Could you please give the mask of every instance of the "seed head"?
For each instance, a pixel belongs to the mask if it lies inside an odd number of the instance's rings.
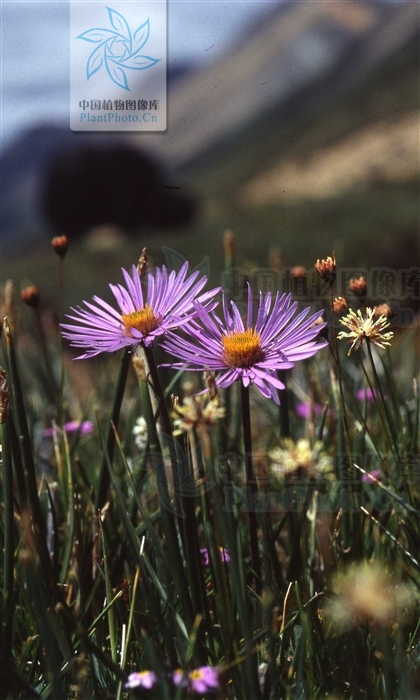
[[[219,419],[223,418],[225,414],[225,409],[220,406],[220,401],[218,396],[212,399],[204,395],[185,397],[181,406],[178,401],[173,401],[174,435],[178,435],[196,428],[200,426],[211,427],[215,425]]]
[[[334,592],[337,596],[327,609],[329,618],[337,627],[342,627],[361,624],[366,621],[382,624],[390,624],[396,621],[400,612],[406,607],[414,603],[413,591],[406,585],[401,584],[397,585],[389,573],[384,570],[381,565],[364,562],[353,566],[346,573],[339,573],[335,578],[333,584]]]
[[[313,447],[308,439],[299,439],[296,444],[289,437],[283,441],[283,446],[276,448],[268,453],[272,463],[272,474],[279,479],[294,477],[304,474],[310,477],[315,477],[321,473],[332,473],[333,467],[331,457],[324,452],[321,452],[322,442],[317,442]]]
[[[389,345],[393,335],[393,331],[383,332],[390,324],[384,315],[380,316],[374,321],[374,311],[367,306],[365,315],[364,316],[359,308],[356,313],[351,309],[348,315],[340,319],[340,323],[349,329],[350,333],[340,332],[337,339],[350,338],[349,342],[351,346],[348,353],[349,355],[353,349],[357,350],[366,340],[381,348]]]

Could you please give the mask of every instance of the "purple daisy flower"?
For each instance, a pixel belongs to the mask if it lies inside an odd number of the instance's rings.
[[[189,677],[191,688],[198,693],[205,693],[217,690],[219,683],[219,673],[216,668],[208,666],[203,666],[189,673]]]
[[[132,689],[133,688],[142,687],[146,689],[151,689],[156,682],[156,676],[154,672],[150,671],[144,671],[140,672],[135,672],[130,674],[126,683],[124,687]]]
[[[250,288],[248,288],[247,322],[245,327],[236,304],[231,301],[231,310],[223,293],[224,322],[197,300],[194,305],[197,313],[197,320],[189,320],[184,329],[191,337],[183,338],[169,332],[161,345],[170,353],[183,361],[179,363],[171,363],[171,367],[198,370],[208,369],[219,373],[216,382],[219,387],[227,387],[240,378],[245,388],[253,382],[263,395],[279,404],[277,389],[285,389],[284,384],[276,377],[276,371],[292,368],[296,361],[308,358],[327,345],[326,341],[316,342],[315,338],[326,323],[318,323],[322,315],[322,311],[308,317],[310,309],[306,308],[296,316],[297,302],[291,303],[291,294],[277,295],[273,300],[270,292],[260,296],[256,321],[253,327],[253,302]]]
[[[113,352],[128,346],[137,346],[140,342],[149,347],[156,337],[183,324],[196,314],[193,303],[208,279],[204,276],[197,282],[198,271],[187,277],[188,263],[186,262],[178,272],[172,271],[168,274],[165,266],[147,274],[147,299],[144,298],[142,286],[136,266],[132,265],[132,277],[122,268],[126,286],[109,284],[119,307],[119,312],[97,296],[92,297],[95,304],[84,301],[88,311],[80,307],[71,310],[77,315],[66,315],[80,325],[61,324],[63,329],[62,336],[70,341],[71,346],[86,349],[85,353],[76,359],[90,358],[102,352]],[[216,288],[202,295],[197,300],[205,306],[220,289]]]

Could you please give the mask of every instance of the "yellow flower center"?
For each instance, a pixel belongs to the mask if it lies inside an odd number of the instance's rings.
[[[190,678],[193,680],[201,680],[204,676],[204,672],[199,669],[195,669],[197,670],[193,670],[190,674]]]
[[[125,334],[133,338],[131,330],[134,329],[145,335],[155,330],[160,325],[160,321],[154,314],[151,308],[146,304],[142,309],[126,314],[121,314],[121,319],[124,326]]]
[[[254,329],[250,328],[243,332],[234,332],[222,336],[223,352],[223,358],[226,364],[233,367],[244,368],[248,368],[265,359],[265,354],[260,345],[260,335]]]

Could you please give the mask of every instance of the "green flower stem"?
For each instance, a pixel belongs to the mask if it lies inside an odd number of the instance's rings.
[[[385,439],[391,450],[392,446],[389,442],[389,437],[387,429],[385,423],[381,406],[377,398],[374,388],[367,371],[360,352],[359,353],[359,357],[362,369],[367,383],[372,393],[373,399],[375,403],[378,413],[384,431]]]
[[[258,595],[261,595],[261,569],[258,545],[257,519],[255,510],[253,506],[254,496],[258,491],[258,487],[253,472],[252,447],[250,407],[249,392],[249,386],[245,387],[241,381],[241,399],[243,430],[245,459],[246,479],[246,484],[247,496],[251,502],[249,503],[248,518],[251,548],[252,564],[255,575],[255,588]]]
[[[351,451],[350,446],[349,430],[347,417],[346,404],[344,399],[343,384],[341,366],[338,343],[334,320],[333,299],[333,289],[331,285],[330,292],[331,327],[334,345],[334,351],[333,355],[337,365],[337,370],[339,390],[342,413],[344,427],[348,454],[350,456]],[[349,462],[350,464],[350,457]]]
[[[389,427],[390,432],[396,455],[400,460],[400,455],[394,428],[388,409],[377,372],[373,356],[370,342],[367,339],[367,345],[369,357],[371,363],[372,369],[375,379],[375,381],[379,391],[384,409],[385,414]]]
[[[44,522],[39,498],[35,467],[22,389],[19,376],[13,338],[7,319],[4,319],[3,326],[7,344],[7,352],[10,371],[10,383],[13,398],[12,411],[17,415],[17,425],[19,433],[20,450],[24,471],[28,498],[37,550],[43,567],[46,580],[53,582],[53,570],[47,546],[46,527]]]
[[[59,337],[59,347],[60,369],[60,378],[58,404],[58,419],[60,423],[63,418],[63,407],[64,385],[64,379],[65,377],[64,368],[63,337],[60,332]],[[58,319],[60,324],[63,320],[63,300],[64,278],[64,270],[65,258],[60,256],[59,261],[59,271],[58,294]]]
[[[126,348],[122,352],[117,380],[116,382],[114,395],[111,408],[111,414],[108,423],[106,435],[106,451],[111,464],[115,445],[115,435],[113,425],[118,426],[119,419],[131,357],[130,349]],[[106,456],[105,454],[102,460],[95,501],[95,513],[105,505],[107,493],[110,483],[110,479]]]
[[[6,663],[6,657],[10,657],[12,650],[12,624],[14,581],[14,513],[13,490],[12,459],[8,414],[8,410],[2,410],[0,416],[1,423],[2,467],[2,495],[4,514],[4,520],[3,524],[4,532],[3,584],[2,615],[1,632],[0,637],[2,662]]]
[[[244,572],[242,552],[239,547],[237,521],[233,513],[223,505],[223,485],[216,471],[214,455],[209,434],[204,428],[200,433],[200,441],[202,445],[208,478],[215,483],[214,487],[202,496],[205,532],[207,537],[215,579],[214,583],[217,588],[216,606],[219,611],[219,620],[226,620],[225,624],[221,624],[228,658],[238,658],[237,632],[244,638],[247,661],[238,673],[233,678],[234,686],[238,697],[245,697],[245,686],[247,690],[247,697],[260,698],[257,669],[257,659],[253,649],[254,631],[254,622],[247,606],[247,590]],[[226,565],[222,564],[217,542],[225,543],[230,555],[231,561],[228,567],[231,579],[227,575]],[[236,607],[238,616],[235,621],[234,611]],[[210,516],[210,507],[213,512]]]
[[[290,436],[289,408],[289,399],[287,386],[286,371],[281,369],[278,373],[278,377],[280,381],[284,383],[285,389],[279,391],[280,404],[279,408],[280,428],[280,434],[281,438],[289,438]]]
[[[152,350],[146,346],[142,346],[149,370],[153,392],[158,404],[158,415],[161,419],[163,430],[163,435],[165,438],[170,455],[173,478],[173,483],[176,512],[181,512],[181,504],[177,490],[177,486],[179,479],[175,438],[173,438],[171,421],[165,400],[157,368]]]
[[[169,550],[174,563],[174,576],[178,592],[183,603],[183,608],[187,626],[191,628],[194,620],[192,602],[188,590],[187,580],[183,566],[181,552],[177,534],[176,519],[170,515],[173,511],[170,505],[169,490],[163,465],[159,477],[159,498],[161,509],[162,523]],[[152,350],[143,346],[142,347],[149,371],[153,391],[159,406],[159,413],[170,454],[174,482],[175,502],[175,513],[180,513],[181,504],[176,491],[178,479],[178,468],[176,454],[175,440],[172,436],[172,428],[168,411],[165,402],[164,396]],[[181,538],[184,533],[182,522],[178,525]]]
[[[41,350],[44,361],[47,377],[47,383],[49,399],[52,403],[55,403],[57,394],[56,384],[50,359],[48,352],[47,343],[38,308],[35,308],[34,311],[36,324],[41,346]]]

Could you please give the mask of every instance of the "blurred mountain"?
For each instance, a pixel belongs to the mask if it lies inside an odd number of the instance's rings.
[[[419,190],[420,152],[419,135],[420,5],[407,2],[371,2],[338,0],[334,2],[293,2],[274,6],[272,14],[250,32],[231,52],[211,67],[180,82],[169,102],[170,130],[156,147],[167,154],[197,189],[205,210],[200,247],[194,249],[199,260],[227,227],[238,234],[238,262],[249,269],[267,266],[269,247],[280,246],[283,265],[313,265],[313,261],[335,250],[343,265],[410,267],[419,252]]]
[[[175,165],[186,165],[195,161],[208,151],[217,154],[231,145],[232,138],[239,133],[243,133],[253,124],[258,123],[261,128],[260,138],[264,141],[264,119],[281,105],[285,108],[292,103],[305,109],[314,104],[314,98],[322,99],[326,91],[344,94],[352,90],[391,56],[407,44],[419,32],[419,7],[417,3],[397,2],[365,2],[361,0],[338,0],[334,2],[291,2],[279,4],[234,45],[229,53],[204,69],[187,75],[169,90],[169,128],[166,134],[153,139],[153,147]],[[141,134],[132,138],[144,138]]]
[[[336,0],[332,2],[279,2],[244,35],[238,37],[228,53],[198,71],[183,66],[168,84],[168,131],[163,134],[127,134],[124,139],[156,155],[169,168],[170,186],[185,182],[197,190],[204,214],[194,237],[177,238],[177,249],[186,256],[200,261],[228,227],[240,235],[241,264],[266,266],[269,246],[281,245],[285,264],[307,264],[330,253],[332,248],[350,264],[404,264],[418,245],[419,216],[418,201],[419,31],[420,7],[418,3],[356,0]],[[20,237],[24,231],[39,235],[37,196],[42,179],[40,164],[57,137],[41,130],[14,144],[3,158],[3,208],[2,237],[8,232]],[[68,140],[101,139],[105,136],[67,133]],[[212,274],[216,282],[220,265],[217,261]],[[155,255],[162,242],[155,243]]]

